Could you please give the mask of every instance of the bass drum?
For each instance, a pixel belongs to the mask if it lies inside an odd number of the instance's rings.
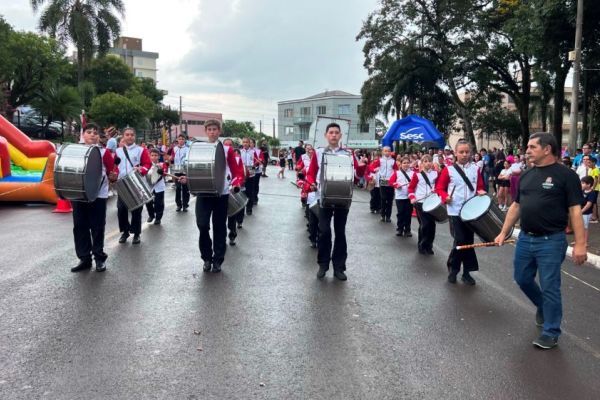
[[[119,199],[123,201],[130,212],[141,207],[145,204],[153,200],[152,191],[148,184],[147,180],[136,170],[133,170],[124,177],[118,180],[115,185]]]
[[[441,197],[434,193],[426,197],[422,203],[422,208],[423,212],[430,214],[434,218],[436,222],[440,223],[444,223],[448,221],[448,216],[446,207],[443,203]]]
[[[213,143],[195,141],[190,146],[187,162],[187,180],[190,193],[202,196],[219,196],[223,193],[225,188],[226,168],[226,163],[224,147],[220,141]]]
[[[492,198],[486,195],[473,197],[464,203],[460,211],[460,218],[466,224],[485,242],[493,242],[500,233],[505,219],[505,215],[493,201]],[[508,239],[512,234],[514,227],[507,236]]]
[[[320,203],[322,208],[340,208],[349,209],[351,205],[352,201],[354,181],[354,162],[352,154],[344,154],[324,153],[321,164],[320,187],[321,192]]]
[[[54,184],[55,190],[60,198],[75,201],[92,202],[97,198],[101,188],[103,175],[102,158],[100,148],[96,146],[92,146],[81,144],[65,144],[60,148],[54,167]]]
[[[229,218],[237,214],[246,207],[248,202],[248,198],[242,190],[237,192],[233,192],[229,194],[228,203],[228,210],[227,214]]]

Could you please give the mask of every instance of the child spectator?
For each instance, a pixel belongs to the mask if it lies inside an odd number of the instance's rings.
[[[591,176],[586,176],[581,179],[581,183],[583,192],[582,209],[583,219],[585,231],[585,240],[587,245],[589,237],[589,223],[591,218],[593,205],[597,202],[597,193],[593,189],[594,180]]]

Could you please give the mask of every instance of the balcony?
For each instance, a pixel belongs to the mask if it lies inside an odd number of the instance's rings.
[[[303,116],[297,117],[294,118],[294,124],[297,125],[308,125],[312,124],[313,120],[313,117],[308,115],[307,116]]]

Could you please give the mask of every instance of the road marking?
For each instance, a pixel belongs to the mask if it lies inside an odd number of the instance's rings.
[[[568,276],[591,288],[599,292],[600,292],[600,289],[579,278],[569,273],[564,270],[562,270],[563,273]]]

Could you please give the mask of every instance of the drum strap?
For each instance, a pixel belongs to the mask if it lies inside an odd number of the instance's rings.
[[[470,191],[474,191],[473,185],[472,184],[468,179],[463,169],[456,164],[453,165],[453,166],[462,178],[469,189]]]
[[[401,169],[402,170],[400,170],[405,177],[408,183],[410,182],[410,179],[408,175],[405,171]]]
[[[130,159],[127,148],[126,146],[123,146],[123,151],[127,159],[132,167],[132,168],[136,168],[135,167]]]
[[[421,174],[429,188],[432,189],[432,186],[430,181],[427,175],[424,171],[421,171]]]

